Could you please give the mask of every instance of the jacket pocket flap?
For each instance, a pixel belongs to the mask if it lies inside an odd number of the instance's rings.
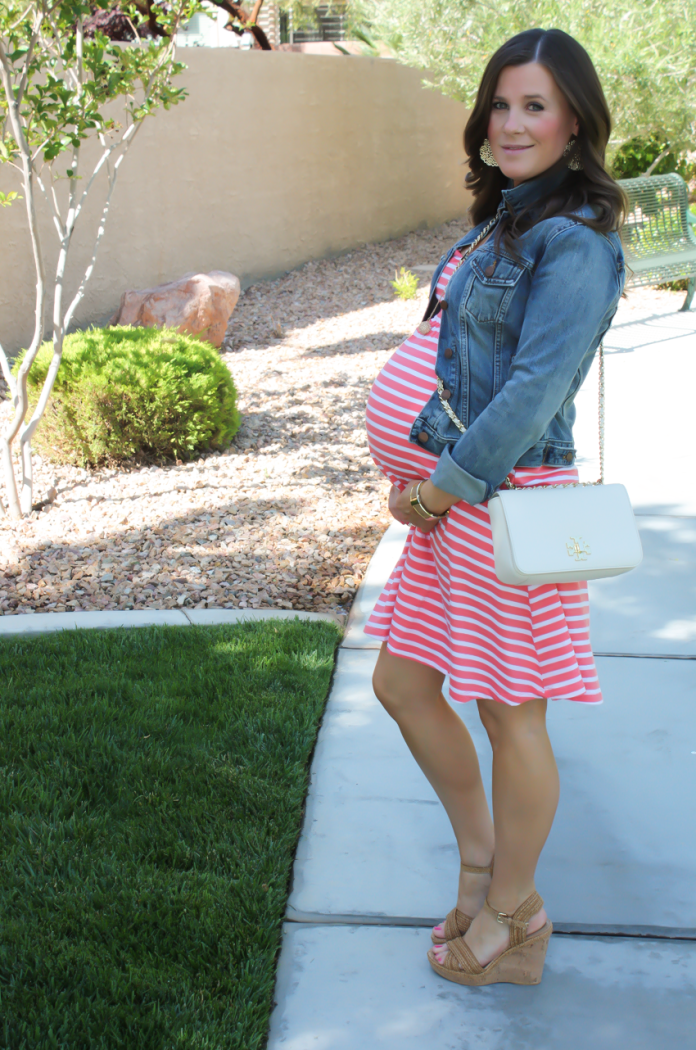
[[[523,271],[523,267],[508,260],[500,257],[491,252],[475,252],[471,258],[471,264],[476,276],[482,283],[492,286],[512,286],[517,283]]]

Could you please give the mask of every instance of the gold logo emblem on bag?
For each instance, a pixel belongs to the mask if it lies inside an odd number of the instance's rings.
[[[574,557],[577,562],[587,560],[587,556],[591,554],[590,546],[580,537],[577,539],[571,536],[569,542],[566,543],[567,552],[569,557]]]

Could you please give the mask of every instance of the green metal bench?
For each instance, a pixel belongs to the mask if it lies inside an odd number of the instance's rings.
[[[687,185],[679,175],[673,174],[643,177],[618,181],[629,199],[629,211],[621,233],[627,267],[627,285],[636,286],[656,285],[683,279],[688,281],[686,298],[681,310],[690,309],[696,287],[696,217],[689,211]]]

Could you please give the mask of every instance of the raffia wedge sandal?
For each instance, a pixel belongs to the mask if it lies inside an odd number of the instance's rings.
[[[473,919],[457,907],[450,911],[441,925],[443,929],[443,935],[439,936],[432,930],[431,935],[432,944],[441,945],[466,933]],[[474,874],[486,874],[493,875],[494,858],[488,867],[480,867],[461,863],[461,869],[466,872]]]
[[[441,976],[461,985],[479,986],[497,983],[510,983],[524,985],[535,985],[541,982],[547,948],[553,928],[548,920],[542,928],[531,935],[527,936],[528,921],[543,908],[543,899],[534,891],[516,910],[512,916],[492,908],[487,899],[484,905],[501,923],[507,923],[510,927],[510,947],[483,968],[462,936],[448,942],[448,953],[443,964],[438,962],[431,949],[427,954],[432,968]]]

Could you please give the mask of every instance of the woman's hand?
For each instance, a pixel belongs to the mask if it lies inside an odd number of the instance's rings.
[[[399,508],[398,502],[401,495],[401,491],[396,485],[392,485],[389,495],[388,502],[388,508],[390,513],[396,520],[402,524],[410,524],[410,518],[408,514],[404,514]]]
[[[407,483],[403,491],[393,484],[390,491],[388,504],[389,510],[393,517],[402,524],[413,525],[425,533],[431,532],[438,524],[440,519],[426,520],[410,505],[411,494],[422,479],[414,479]],[[451,501],[456,503],[456,498],[450,496]],[[424,484],[421,490],[421,500],[423,493]],[[428,503],[424,505],[430,509]]]

